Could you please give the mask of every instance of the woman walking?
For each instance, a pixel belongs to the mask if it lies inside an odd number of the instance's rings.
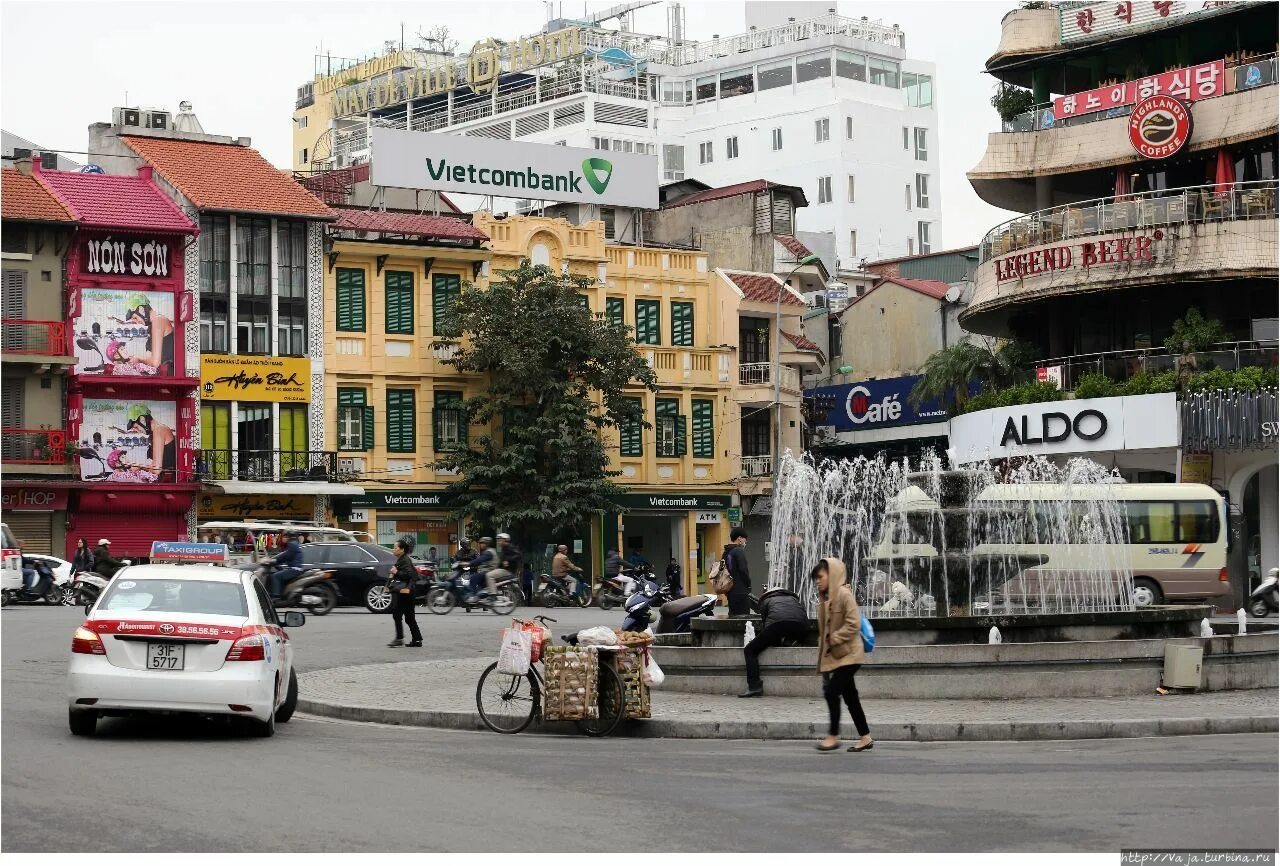
[[[848,584],[844,563],[836,558],[825,558],[811,571],[811,578],[816,582],[819,598],[818,614],[819,636],[819,667],[824,683],[824,696],[828,704],[830,724],[828,736],[815,746],[820,751],[834,751],[840,747],[841,699],[848,707],[860,738],[848,751],[857,752],[872,749],[873,743],[853,677],[865,659],[861,635],[861,613]]]
[[[413,588],[417,576],[417,572],[410,555],[416,544],[412,538],[405,537],[397,541],[391,551],[397,556],[397,560],[391,571],[390,588],[393,595],[392,613],[395,631],[395,639],[387,645],[393,647],[405,646],[403,639],[403,622],[407,621],[412,638],[407,647],[423,647],[422,636],[417,623]]]
[[[83,537],[78,539],[73,561],[73,568],[76,573],[91,572],[95,571],[95,558],[92,550],[87,544],[87,540]]]

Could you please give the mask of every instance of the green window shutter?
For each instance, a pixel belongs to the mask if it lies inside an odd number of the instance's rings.
[[[362,435],[363,443],[363,450],[369,451],[373,449],[375,430],[375,410],[373,406],[366,405],[364,409],[364,414]]]
[[[444,326],[443,322],[450,307],[458,300],[461,290],[461,279],[456,275],[433,275],[432,289],[433,321],[433,335],[443,337],[459,337],[458,333],[451,329]]]
[[[416,449],[415,408],[415,391],[404,389],[387,389],[387,451],[395,453],[413,453]]]
[[[698,458],[714,458],[714,401],[708,400],[694,399],[692,403],[693,425],[693,457]]]
[[[658,301],[650,300],[637,300],[635,304],[636,316],[636,342],[639,344],[656,345],[660,343],[660,305]]]
[[[694,304],[687,302],[672,302],[671,307],[672,329],[672,345],[679,346],[694,346],[693,316],[694,312]]]
[[[643,429],[642,418],[632,422],[623,422],[620,428],[620,455],[626,457],[643,456]],[[627,402],[636,406],[643,414],[643,405],[640,398],[625,398]]]
[[[339,267],[337,271],[336,314],[336,327],[337,331],[362,332],[366,331],[365,310],[365,285],[364,270]]]
[[[685,439],[687,431],[684,417],[680,415],[679,399],[660,398],[655,401],[655,412],[658,448],[658,457],[681,457],[686,453]]]
[[[438,452],[447,448],[467,444],[467,428],[459,405],[463,399],[463,392],[447,391],[434,391],[433,423],[433,449]]]
[[[414,276],[412,272],[387,271],[385,277],[385,300],[386,312],[385,333],[390,334],[414,334]]]
[[[678,414],[675,418],[675,431],[676,457],[684,457],[687,453],[687,417]]]
[[[606,317],[610,322],[614,322],[618,324],[624,324],[624,299],[617,297],[607,297],[605,307]]]

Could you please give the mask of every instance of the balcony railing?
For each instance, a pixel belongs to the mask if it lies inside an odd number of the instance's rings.
[[[1195,222],[1211,222],[1258,218],[1275,218],[1277,214],[1277,180],[1214,184],[1101,198],[1035,212],[1000,224],[987,233],[980,246],[980,261],[984,263],[1017,250],[1087,236]]]
[[[741,476],[750,478],[767,476],[771,475],[772,469],[772,458],[769,454],[762,456],[743,456],[741,459]]]
[[[1061,386],[1064,391],[1074,391],[1083,375],[1094,373],[1103,373],[1114,382],[1123,382],[1142,374],[1155,374],[1177,370],[1181,352],[1170,352],[1163,347],[1149,349],[1139,349],[1087,354],[1047,359],[1033,364],[1033,370],[1060,367]],[[1276,368],[1280,344],[1273,340],[1232,342],[1216,344],[1207,351],[1196,353],[1197,370],[1201,372],[1214,369],[1233,371],[1248,367]]]
[[[5,318],[0,321],[0,348],[4,353],[58,356],[70,356],[66,335],[66,325],[61,322],[43,321]]]
[[[208,481],[229,480],[267,482],[334,482],[338,480],[337,452],[323,451],[201,449],[197,466],[197,477]]]
[[[766,362],[739,365],[739,384],[746,386],[757,386],[766,385],[771,387],[774,383],[773,376],[776,368],[778,375],[778,386],[782,389],[792,391],[799,391],[799,377],[796,371],[790,367]]]
[[[1075,126],[1130,115],[1134,104],[1125,105],[1064,118],[1055,118],[1053,102],[1037,104],[1027,111],[1009,120],[1002,121],[1001,132],[1006,133],[1026,132]],[[1272,54],[1246,61],[1227,65],[1225,69],[1225,89],[1223,95],[1277,84],[1277,56]]]
[[[66,442],[67,438],[64,430],[31,430],[8,428],[3,428],[0,443],[0,452],[3,464],[34,465],[61,465],[67,462]]]

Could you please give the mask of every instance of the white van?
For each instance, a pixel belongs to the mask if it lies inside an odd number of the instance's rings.
[[[208,533],[217,542],[228,536],[242,542],[251,532],[255,539],[263,536],[281,536],[291,531],[314,542],[365,542],[374,540],[369,534],[314,524],[289,521],[209,521],[197,527],[196,541],[203,540]],[[270,559],[277,555],[278,550],[270,550],[260,553],[256,547],[237,544],[229,547],[228,564],[241,567],[250,566],[262,560]]]

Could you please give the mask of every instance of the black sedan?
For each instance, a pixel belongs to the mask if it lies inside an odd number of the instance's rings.
[[[392,602],[386,586],[390,571],[396,560],[395,556],[388,548],[372,543],[338,542],[320,542],[301,545],[304,565],[333,571],[342,604],[363,604],[373,613],[385,613]]]

